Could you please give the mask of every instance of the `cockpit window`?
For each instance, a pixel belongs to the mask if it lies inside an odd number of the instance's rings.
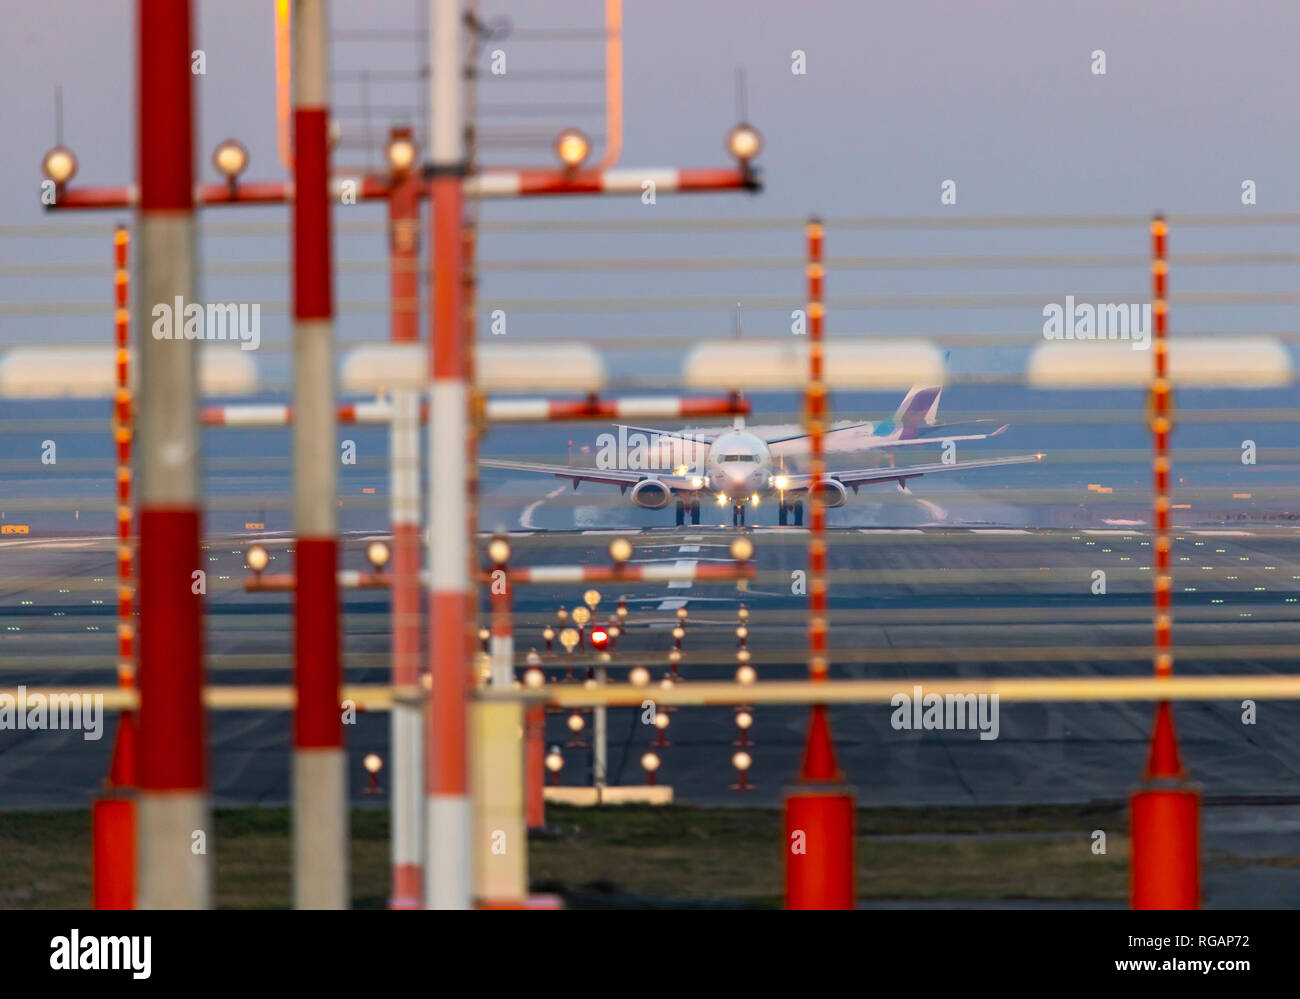
[[[721,456],[721,460],[725,462],[756,462],[759,460],[757,455],[746,453],[734,453],[732,454],[725,454]]]

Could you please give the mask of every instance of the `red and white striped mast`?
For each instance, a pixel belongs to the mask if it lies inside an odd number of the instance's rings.
[[[419,690],[421,634],[420,531],[420,398],[417,390],[402,387],[393,391],[390,430],[390,516],[393,541],[393,565],[391,611],[392,676],[394,687]],[[423,705],[395,699],[390,720],[393,790],[391,805],[392,880],[390,906],[396,909],[419,909],[423,898],[423,781],[424,762]],[[396,157],[389,155],[394,169],[389,205],[391,340],[395,343],[419,342],[419,179],[397,169]],[[389,145],[402,141],[414,144],[408,130],[393,133]]]
[[[1200,908],[1200,795],[1181,759],[1171,701],[1157,701],[1146,767],[1139,787],[1130,797],[1131,838],[1130,898],[1133,909],[1187,910]],[[1175,419],[1169,366],[1167,221],[1159,214],[1150,223],[1152,262],[1153,368],[1148,410],[1153,446],[1153,503],[1152,544],[1155,552],[1154,625],[1154,673],[1157,678],[1171,678],[1175,669],[1172,636],[1173,586],[1171,557],[1170,440]]]
[[[428,559],[430,586],[430,652],[432,680],[427,725],[425,908],[464,909],[472,906],[472,818],[468,782],[467,712],[471,632],[476,593],[471,582],[468,522],[468,449],[470,392],[463,303],[463,184],[467,161],[464,138],[463,12],[460,0],[431,0],[431,71],[429,193],[433,239],[429,276],[431,300]]]
[[[329,201],[328,144],[328,18],[325,0],[294,0],[291,23],[294,177],[292,221],[293,287],[293,460],[296,569],[295,610],[295,681],[297,701],[294,718],[293,785],[293,899],[297,908],[346,908],[349,904],[349,805],[340,700],[340,631],[338,587],[336,405],[333,314],[331,209]]]
[[[129,387],[129,278],[128,261],[129,229],[120,223],[114,230],[114,309],[116,385],[112,424],[117,462],[118,587],[117,664],[118,686],[126,691],[136,686],[134,559],[132,540],[131,440],[133,403]],[[131,909],[135,907],[136,821],[134,790],[136,783],[136,724],[134,711],[123,710],[119,715],[105,791],[92,803],[92,904],[95,909]]]
[[[183,339],[154,339],[152,306],[196,301],[191,43],[191,16],[189,0],[139,0],[138,128],[140,307],[135,317],[140,363],[138,422],[140,662],[140,714],[138,776],[139,859],[138,904],[143,908],[208,908],[212,900],[212,843],[195,850],[196,834],[211,839],[203,684],[201,576],[197,398],[197,343]]]
[[[837,763],[826,704],[812,704],[798,784],[785,800],[786,907],[792,909],[849,909],[855,904],[854,834],[854,801]],[[815,217],[806,224],[807,261],[809,377],[804,406],[805,429],[810,441],[808,584],[809,608],[808,638],[810,682],[823,683],[829,679],[828,625],[829,617],[826,570],[825,507],[822,489],[826,473],[824,437],[829,421],[825,375],[824,320],[824,225]]]

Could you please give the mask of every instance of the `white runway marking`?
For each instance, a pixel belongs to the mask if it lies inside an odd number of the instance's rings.
[[[922,534],[926,532],[918,528],[907,529],[901,528],[864,528],[859,530],[859,533],[868,534]]]
[[[685,571],[694,569],[698,564],[698,560],[688,559],[680,559],[676,561],[675,568]],[[693,586],[693,581],[689,580],[675,580],[668,583],[668,588],[673,589],[678,589],[689,588]]]
[[[542,499],[534,502],[525,508],[520,517],[520,526],[525,529],[536,530],[537,526],[532,520],[532,516],[535,511],[548,500],[560,496],[564,491],[566,487],[562,484],[548,494]]]

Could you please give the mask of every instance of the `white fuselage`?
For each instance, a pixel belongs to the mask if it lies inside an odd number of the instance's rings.
[[[711,443],[706,456],[704,473],[705,485],[723,503],[730,501],[737,503],[749,502],[755,496],[764,496],[773,490],[776,474],[770,449],[762,439],[753,433],[739,429],[732,429],[722,434]]]

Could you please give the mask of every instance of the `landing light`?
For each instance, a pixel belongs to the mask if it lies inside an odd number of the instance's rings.
[[[717,504],[720,506],[725,506],[728,501],[726,495],[720,492],[717,496]]]
[[[755,506],[759,505],[760,499],[759,495],[755,492],[750,499],[751,505]]]
[[[774,485],[777,490],[785,490],[788,485],[788,477],[784,475],[777,475],[774,480]]]
[[[695,476],[690,480],[692,488],[697,489],[701,488],[703,484],[703,480],[700,476]]]

